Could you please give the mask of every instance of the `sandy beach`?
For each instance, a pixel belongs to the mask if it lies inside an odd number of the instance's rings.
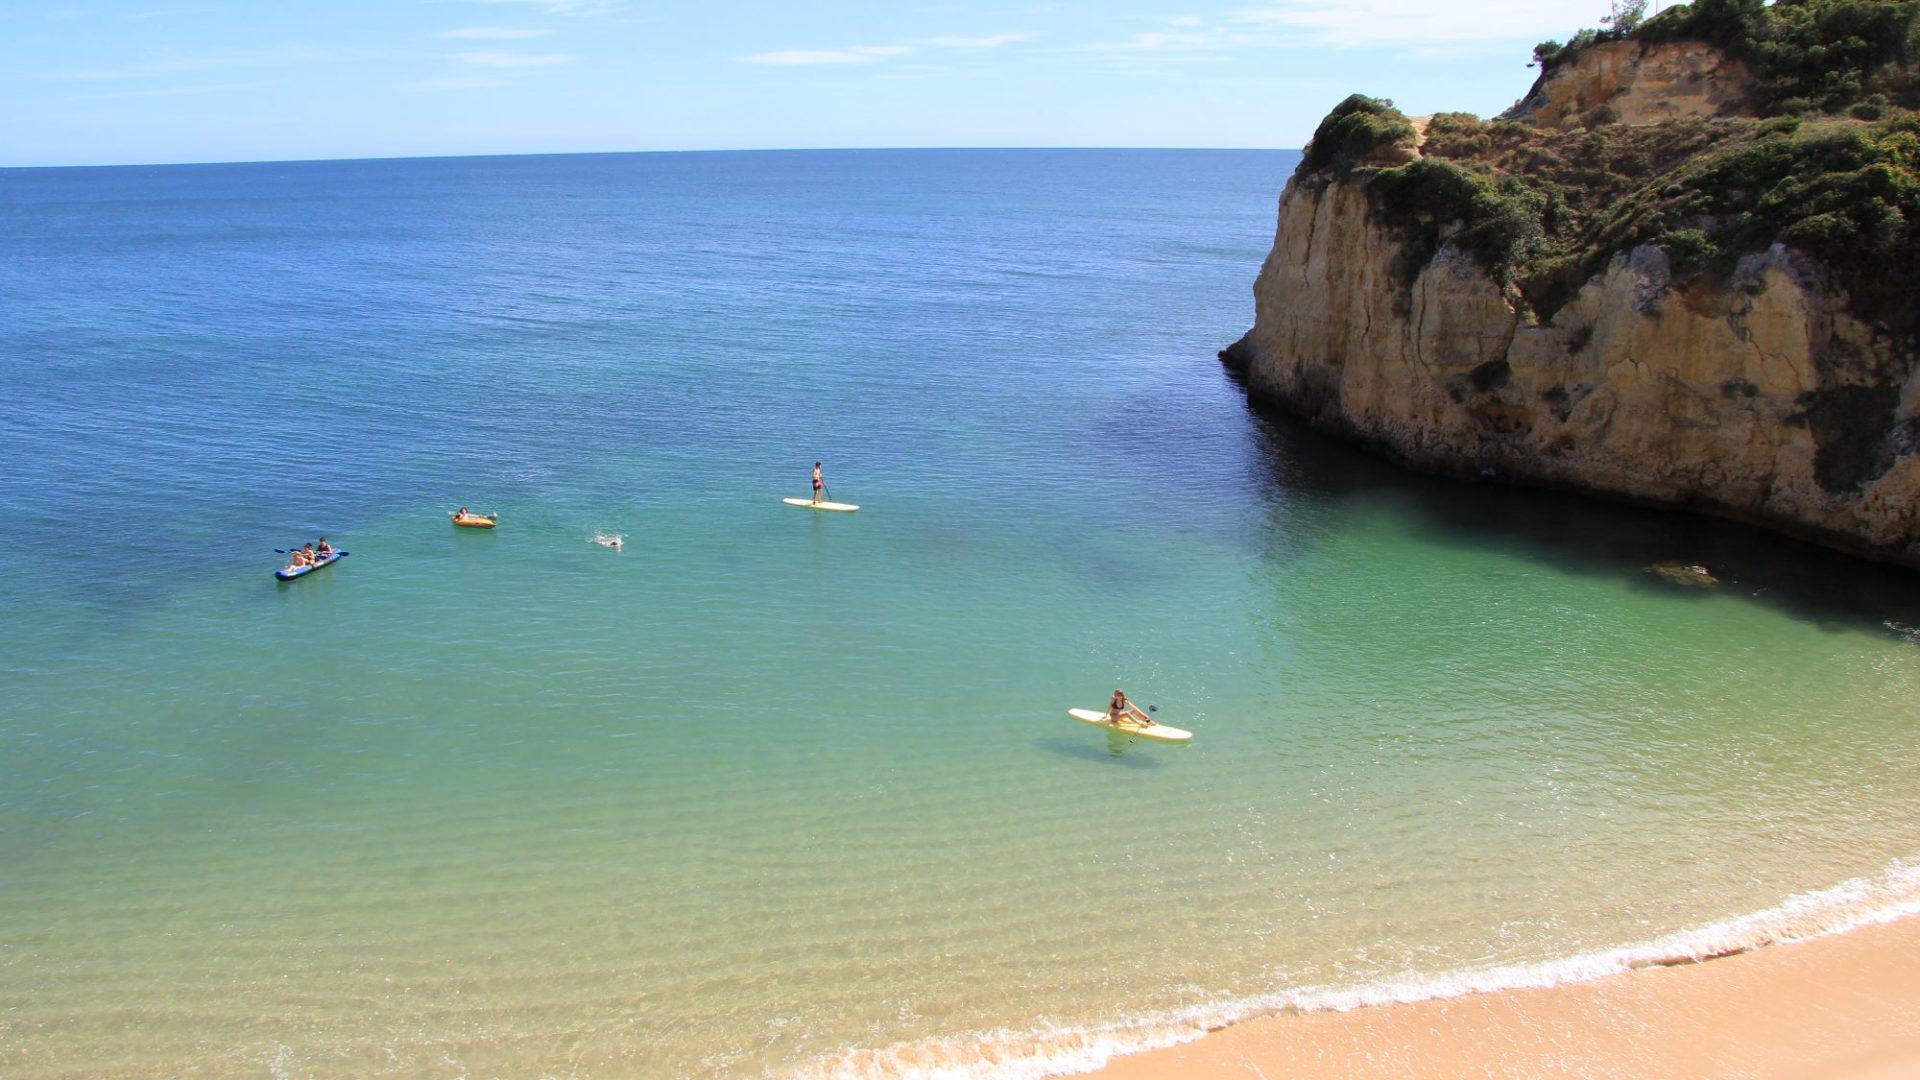
[[[1911,918],[1691,964],[1647,968],[1591,982],[1332,1012],[1266,1017],[1219,1030],[1195,1042],[1118,1059],[1094,1075],[1122,1080],[1176,1076],[1207,1078],[1461,1077],[1872,1078],[1920,1077],[1920,918]]]

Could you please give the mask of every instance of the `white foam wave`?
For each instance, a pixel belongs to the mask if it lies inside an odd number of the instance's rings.
[[[1191,1041],[1221,1027],[1263,1016],[1360,1008],[1589,981],[1640,968],[1691,963],[1775,944],[1809,939],[1920,913],[1920,860],[1892,862],[1882,873],[1791,898],[1776,907],[1630,945],[1550,961],[1431,975],[1411,974],[1364,985],[1302,987],[1124,1020],[1089,1028],[1043,1027],[1021,1031],[1002,1029],[919,1041],[881,1049],[859,1049],[816,1062],[791,1074],[798,1080],[1026,1080],[1091,1071],[1117,1056]]]

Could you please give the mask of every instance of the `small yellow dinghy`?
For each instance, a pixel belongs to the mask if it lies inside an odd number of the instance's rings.
[[[474,514],[462,515],[456,514],[450,515],[450,519],[455,526],[470,528],[491,529],[496,528],[497,518]]]
[[[1089,709],[1072,708],[1067,713],[1077,720],[1118,733],[1156,741],[1172,743],[1186,743],[1192,740],[1192,732],[1157,723],[1135,709],[1132,715],[1118,723],[1111,721],[1105,711]]]

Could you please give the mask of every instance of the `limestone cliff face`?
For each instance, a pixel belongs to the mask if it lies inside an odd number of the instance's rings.
[[[1597,109],[1608,109],[1608,121],[1639,124],[1690,116],[1744,115],[1751,77],[1744,64],[1710,45],[1695,42],[1651,43],[1630,40],[1604,43],[1583,50],[1573,62],[1559,66],[1541,77],[1529,94],[1506,115],[1511,118],[1524,118],[1541,127],[1562,130],[1581,125]]]
[[[1920,379],[1885,336],[1850,314],[1848,298],[1819,264],[1781,244],[1741,258],[1730,277],[1675,287],[1665,250],[1650,244],[1619,252],[1544,323],[1527,316],[1486,270],[1445,241],[1409,275],[1407,242],[1380,224],[1360,177],[1302,174],[1283,193],[1275,243],[1255,283],[1255,326],[1222,356],[1243,371],[1251,392],[1426,469],[1569,487],[1699,510],[1769,525],[1877,558],[1920,566]]]

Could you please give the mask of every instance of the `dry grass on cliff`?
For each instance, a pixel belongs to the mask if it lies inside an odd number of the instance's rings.
[[[1421,160],[1400,167],[1364,170],[1377,216],[1406,240],[1408,281],[1442,241],[1468,251],[1539,318],[1545,321],[1615,254],[1649,242],[1666,247],[1678,278],[1729,273],[1738,258],[1781,242],[1820,259],[1851,294],[1857,312],[1911,343],[1916,322],[1910,298],[1920,291],[1920,114],[1895,109],[1881,119],[1682,119],[1654,125],[1613,125],[1546,133],[1516,121],[1485,122],[1457,112],[1433,117]]]

